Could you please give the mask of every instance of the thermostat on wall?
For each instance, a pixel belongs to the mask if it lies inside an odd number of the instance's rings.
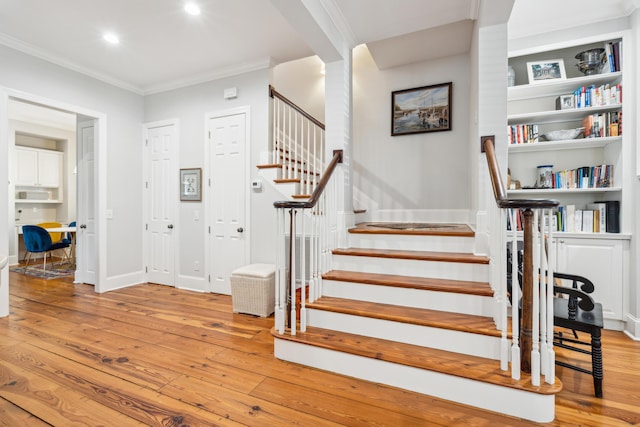
[[[231,87],[233,88],[228,88],[224,89],[224,98],[227,99],[236,98],[237,96],[237,91],[236,87]]]

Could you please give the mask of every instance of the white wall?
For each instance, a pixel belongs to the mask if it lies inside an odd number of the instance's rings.
[[[260,164],[260,153],[268,149],[268,103],[269,70],[266,69],[145,97],[145,123],[176,118],[180,121],[179,168],[205,167],[206,161],[204,157],[205,137],[205,114],[220,111],[249,106],[251,119],[250,134],[250,180],[259,178],[256,165]],[[201,203],[192,202],[179,204],[177,214],[180,240],[178,248],[180,268],[176,285],[205,291],[204,274],[204,267],[197,271],[193,269],[194,261],[198,261],[201,266],[205,265],[205,247],[207,236],[205,229],[204,207],[207,188],[203,188],[203,199]],[[275,212],[273,205],[276,195],[265,185],[262,192],[253,192],[248,185],[246,191],[251,194],[250,203],[250,225],[245,227],[251,243],[250,256],[252,262],[274,262]],[[237,87],[237,98],[226,100],[223,97],[224,88]],[[200,210],[202,220],[198,221],[194,220],[194,213],[196,209]]]
[[[323,65],[322,60],[317,56],[313,56],[280,64],[274,67],[273,72],[272,84],[276,90],[318,120],[323,123],[325,122],[325,76],[321,72]]]
[[[470,157],[468,151],[470,128],[469,122],[470,58],[469,53],[380,71],[375,65],[366,47],[360,46],[354,50],[354,149],[353,153],[354,171],[354,186],[376,201],[380,210],[445,210],[468,209],[471,201],[470,172]],[[430,85],[452,81],[452,130],[391,137],[391,95],[393,91]]]
[[[107,168],[106,172],[107,206],[114,211],[113,219],[107,222],[107,253],[102,255],[107,258],[106,277],[125,275],[142,270],[142,241],[141,237],[142,217],[141,135],[140,126],[143,116],[143,98],[137,95],[1,45],[0,48],[0,86],[105,114],[107,118]],[[0,234],[0,253],[6,253],[7,241],[5,226]],[[0,176],[6,175],[7,163],[4,159],[0,164]],[[7,224],[7,215],[4,211],[0,216],[0,224]],[[4,120],[6,112],[0,109],[0,121]],[[4,194],[0,192],[0,200],[6,200]]]

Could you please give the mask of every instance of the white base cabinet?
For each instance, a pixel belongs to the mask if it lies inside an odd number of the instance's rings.
[[[628,286],[624,284],[629,280],[624,273],[628,270],[626,265],[629,251],[629,240],[622,239],[588,238],[561,236],[555,236],[557,260],[557,271],[584,276],[593,282],[595,290],[591,295],[595,301],[602,304],[606,329],[623,330],[624,309]]]

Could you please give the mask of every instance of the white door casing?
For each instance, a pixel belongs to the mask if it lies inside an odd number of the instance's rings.
[[[247,212],[249,205],[249,192],[247,184],[247,159],[246,152],[249,145],[249,108],[235,110],[207,115],[207,144],[206,151],[208,155],[208,182],[207,213],[209,234],[207,268],[211,292],[226,294],[231,294],[230,277],[232,271],[248,262],[249,245]]]
[[[77,122],[77,141],[78,145],[77,154],[78,158],[77,169],[77,190],[78,194],[77,201],[78,205],[76,227],[76,272],[75,281],[81,283],[96,284],[97,261],[96,196],[97,190],[95,186],[95,145],[98,133],[97,120]]]
[[[177,124],[173,122],[158,122],[145,125],[146,177],[145,189],[146,221],[146,251],[147,281],[164,285],[175,286],[176,265],[176,222],[175,207],[178,202],[177,137]]]

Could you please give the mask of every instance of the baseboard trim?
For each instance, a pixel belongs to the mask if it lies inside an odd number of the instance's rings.
[[[205,293],[205,292],[209,292],[207,288],[207,283],[203,277],[190,276],[184,275],[178,275],[176,283],[176,288],[186,290]]]
[[[115,276],[107,277],[104,285],[99,293],[102,293],[128,287],[139,284],[146,283],[144,270],[136,272],[125,274]]]
[[[635,341],[640,341],[640,319],[637,318],[629,314],[626,315],[625,327],[623,332]]]

